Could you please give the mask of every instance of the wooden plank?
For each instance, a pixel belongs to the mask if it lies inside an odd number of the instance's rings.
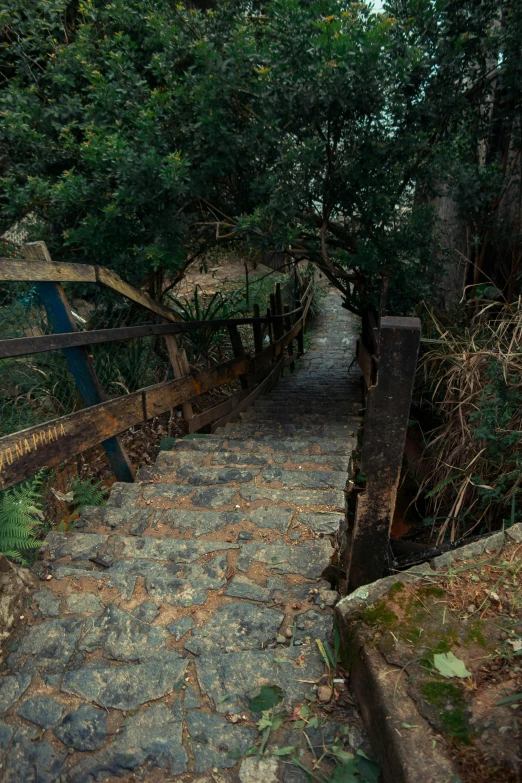
[[[272,344],[274,339],[273,326],[273,324],[271,318],[271,309],[267,307],[266,317],[267,323],[268,329],[267,327],[267,332],[269,340],[269,343]]]
[[[82,332],[78,331],[74,332],[4,340],[0,340],[0,358],[13,358],[19,356],[50,351],[83,346],[156,335],[168,334],[177,327],[173,324],[163,325],[151,325],[94,330]]]
[[[313,280],[310,280],[300,300],[303,307],[308,300],[311,294],[313,285]]]
[[[142,420],[143,416],[141,393],[137,392],[121,398],[90,407],[53,421],[4,437],[0,439],[0,489],[7,488],[34,475],[44,467],[53,467],[83,451],[107,440]]]
[[[95,371],[92,359],[84,347],[64,348],[63,353],[81,398],[85,406],[92,406],[106,400]],[[37,292],[44,305],[49,323],[55,332],[76,332],[77,328],[62,286],[55,282],[37,282],[36,286]],[[112,470],[119,481],[130,482],[134,481],[134,472],[128,456],[122,445],[115,436],[101,442],[110,463]],[[29,260],[41,260],[52,263],[49,253],[44,242],[33,242],[23,245],[23,252]]]
[[[250,394],[251,389],[242,389],[229,397],[224,401],[204,411],[200,414],[193,416],[189,423],[189,432],[192,433],[198,431],[203,427],[222,417],[231,411],[246,397]]]
[[[225,320],[217,322],[182,322],[163,324],[146,324],[140,326],[93,330],[82,332],[78,331],[66,333],[0,340],[0,358],[13,358],[20,356],[74,347],[85,346],[149,336],[173,335],[184,333],[210,325],[214,328],[229,327],[235,328],[239,325],[253,323],[255,327],[259,329],[261,322],[266,322],[267,318],[262,318],[257,322],[252,319],[243,319]],[[301,308],[296,312],[302,312]]]
[[[145,293],[135,288],[129,284],[112,271],[100,266],[96,266],[96,278],[98,282],[132,300],[170,321],[181,321],[182,319],[180,315],[170,308],[163,305]]]
[[[0,438],[0,490],[7,488],[34,475],[44,467],[52,467],[69,458],[108,439],[145,420],[165,412],[191,398],[232,380],[247,371],[250,365],[247,359],[232,361],[213,369],[200,372],[196,376],[187,375],[182,378],[149,387],[119,398],[101,403],[40,425]]]
[[[367,399],[364,429],[364,440],[361,456],[361,473],[366,475],[366,490],[357,497],[355,518],[348,532],[347,550],[348,588],[352,590],[381,578],[383,574],[398,486],[400,477],[420,339],[420,321],[416,318],[399,318],[383,317],[380,322],[379,371],[376,384],[370,387]]]
[[[245,353],[240,333],[236,324],[231,324],[228,328],[229,335],[231,342],[234,357],[239,358],[245,355]],[[246,375],[240,377],[241,386],[244,389],[248,388],[248,381]]]
[[[307,314],[308,312],[310,307],[313,300],[313,296],[314,295],[310,294],[307,299],[305,304],[302,316],[303,322],[305,325],[306,321]]]
[[[258,304],[254,304],[253,310],[255,319],[253,322],[253,331],[255,354],[260,353],[263,349],[263,336],[262,329],[260,321],[260,309]]]
[[[289,306],[286,305],[284,308],[284,312],[288,315],[284,322],[285,324],[285,332],[289,332],[291,328],[291,322],[289,314]],[[294,356],[293,342],[291,339],[288,343],[287,348],[289,356]],[[295,370],[295,361],[291,361],[286,366],[290,365],[290,371],[292,374]]]
[[[284,315],[281,285],[278,281],[275,286],[275,298],[277,315],[280,316]],[[284,318],[276,322],[277,330],[277,336],[278,338],[282,337],[285,331],[285,322]]]
[[[184,359],[184,352],[180,351],[175,335],[165,335],[165,341],[175,379],[179,379],[188,374]],[[182,408],[185,421],[189,422],[193,416],[193,409],[190,400],[182,402]]]
[[[356,345],[356,359],[361,370],[364,382],[367,390],[373,385],[372,360],[372,356],[361,340],[357,340]]]
[[[21,259],[0,258],[0,281],[54,282],[96,282],[96,271],[94,266],[83,264],[76,264],[37,260],[29,261]]]
[[[262,383],[259,384],[235,409],[212,424],[211,431],[213,434],[218,428],[223,426],[230,421],[238,417],[240,413],[248,409],[260,395],[269,390],[276,381],[283,369],[284,365],[284,356],[282,356]]]
[[[252,360],[254,371],[256,371],[265,365],[271,360],[277,358],[284,350],[287,344],[297,336],[302,327],[302,319],[299,319],[289,332],[268,346],[260,353],[255,355]]]
[[[368,335],[372,344],[371,347],[371,353],[375,354],[378,352],[379,334],[379,327],[376,320],[374,312],[369,309],[367,314],[369,331]]]
[[[276,318],[272,318],[272,328],[273,340],[276,341],[281,337],[279,320]],[[275,292],[269,295],[270,306],[270,310],[271,316],[278,316],[276,299],[275,296]]]

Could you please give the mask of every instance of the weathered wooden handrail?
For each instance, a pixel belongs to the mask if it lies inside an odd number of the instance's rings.
[[[402,465],[420,338],[421,325],[419,318],[405,318],[383,317],[380,321],[378,351],[378,368],[375,383],[369,373],[369,386],[367,396],[360,470],[365,479],[365,490],[357,495],[354,521],[348,531],[347,552],[347,573],[348,589],[352,590],[381,578],[384,570],[391,526]],[[363,362],[363,374],[368,368]]]
[[[51,467],[76,454],[122,432],[130,427],[142,422],[235,379],[242,375],[253,374],[268,366],[269,372],[262,383],[238,401],[238,405],[251,404],[255,392],[262,393],[266,387],[264,381],[274,380],[283,368],[285,348],[302,327],[301,318],[287,334],[267,347],[259,354],[251,358],[245,357],[237,358],[211,369],[188,375],[172,381],[145,388],[136,392],[92,406],[46,423],[0,438],[0,489],[4,489],[31,476],[44,467]],[[190,429],[194,431],[229,412],[240,413],[238,409],[224,410],[225,401],[213,409],[215,416],[206,411],[198,416]],[[273,359],[278,360],[275,365],[270,364]]]
[[[196,322],[172,322],[172,312],[167,323],[78,332],[62,287],[57,281],[111,282],[114,289],[166,318],[164,311],[159,312],[155,302],[106,270],[101,274],[101,267],[53,263],[43,242],[23,246],[30,260],[0,259],[0,279],[34,281],[56,334],[0,341],[0,360],[60,349],[63,353],[87,408],[42,424],[0,438],[0,489],[5,489],[33,475],[44,467],[52,467],[86,449],[101,443],[105,449],[117,478],[126,481],[134,479],[130,463],[117,435],[129,428],[182,404],[190,433],[212,423],[214,429],[237,415],[274,383],[285,367],[296,362],[291,342],[297,337],[302,354],[302,334],[313,295],[313,286],[311,281],[293,311],[284,313],[279,292],[274,312],[260,317],[257,309],[254,317]],[[176,380],[154,385],[112,400],[105,399],[86,349],[88,345],[151,336],[164,336]],[[229,329],[235,358],[209,370],[191,373],[185,354],[178,348],[175,335],[201,329]],[[197,415],[193,414],[191,401],[198,396],[238,378],[244,387],[219,404]],[[238,325],[253,325],[256,351],[252,358],[244,354]],[[262,348],[262,324],[276,328],[278,337]]]
[[[148,324],[132,327],[125,327],[75,332],[56,333],[51,335],[41,335],[33,337],[13,338],[0,341],[0,359],[9,358],[67,348],[91,345],[150,336],[162,336],[172,334],[181,334],[204,328],[212,330],[248,325],[272,323],[277,320],[282,321],[289,316],[301,314],[305,307],[300,307],[288,313],[279,314],[268,317],[227,319],[207,321],[181,322],[166,324]]]
[[[24,245],[26,251],[33,254],[29,260],[0,258],[0,281],[46,283],[83,282],[89,282],[101,284],[121,294],[170,321],[182,321],[181,316],[174,310],[162,304],[145,293],[133,287],[113,272],[101,266],[51,261],[44,243],[40,242],[35,242]],[[47,258],[40,258],[43,253]]]

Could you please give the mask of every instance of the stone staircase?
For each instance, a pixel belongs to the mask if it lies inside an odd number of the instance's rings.
[[[4,675],[0,680],[0,778],[9,783],[91,783],[95,780],[225,782],[280,781],[296,783],[308,777],[287,758],[269,752],[291,744],[301,759],[311,741],[319,747],[338,733],[349,750],[364,741],[354,706],[322,728],[311,726],[306,738],[288,721],[272,733],[264,756],[249,755],[259,739],[259,715],[249,711],[249,700],[264,684],[281,688],[282,706],[290,716],[297,705],[317,703],[317,686],[326,671],[317,640],[330,641],[333,627],[332,607],[338,597],[329,580],[335,569],[349,463],[355,443],[356,373],[351,370],[353,327],[336,294],[327,295],[321,324],[300,369],[258,402],[241,420],[210,435],[183,439],[170,451],[162,451],[155,466],[141,470],[136,484],[115,484],[106,507],[86,509],[72,533],[49,533],[39,568],[41,584],[8,651],[3,651]]]

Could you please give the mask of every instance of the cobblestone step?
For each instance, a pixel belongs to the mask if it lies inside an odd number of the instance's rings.
[[[311,455],[344,455],[350,457],[356,442],[355,437],[348,437],[343,441],[318,437],[300,438],[292,436],[274,438],[269,436],[251,436],[247,437],[229,436],[224,437],[216,434],[193,439],[182,439],[176,442],[170,452],[181,451],[210,451],[217,452],[223,450],[230,452],[241,452],[263,454],[286,454],[290,456],[294,454]]]
[[[154,468],[148,468],[139,475],[145,478],[152,474],[161,477],[168,475],[169,469],[190,466],[226,467],[230,466],[247,467],[281,467],[287,470],[317,470],[342,471],[346,474],[349,470],[351,456],[305,454],[280,452],[275,454],[267,454],[250,451],[211,451],[201,449],[197,451],[189,449],[185,451],[179,449],[174,452],[166,451],[160,452]]]
[[[303,422],[295,425],[275,422],[268,419],[237,424],[228,424],[223,428],[218,429],[217,433],[222,437],[230,436],[241,437],[242,431],[245,438],[255,435],[269,436],[273,438],[284,437],[294,437],[298,433],[300,437],[315,437],[340,440],[345,439],[345,442],[355,437],[356,428],[354,424],[349,425],[344,423],[335,424],[329,423],[309,425]]]
[[[245,509],[226,511],[209,511],[180,509],[152,510],[148,507],[135,509],[117,508],[86,508],[74,529],[83,532],[109,532],[113,530],[129,535],[163,537],[175,536],[185,538],[207,536],[211,537],[218,532],[227,540],[238,542],[252,540],[275,540],[284,536],[289,542],[298,538],[319,537],[327,535],[336,536],[339,532],[342,520],[341,511],[299,511],[289,505],[257,505],[253,508],[249,503]]]
[[[279,466],[272,466],[267,468],[230,466],[218,467],[201,467],[185,464],[177,467],[172,465],[169,469],[161,468],[151,471],[152,475],[160,477],[162,482],[170,484],[202,486],[223,485],[231,487],[248,483],[252,483],[260,487],[270,486],[281,489],[308,488],[313,489],[345,489],[347,481],[347,475],[346,471],[304,469],[299,466],[290,470]]]

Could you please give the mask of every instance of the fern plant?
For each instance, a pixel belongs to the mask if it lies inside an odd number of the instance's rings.
[[[43,481],[43,477],[39,474],[32,479],[22,483],[18,486],[0,493],[0,552],[6,556],[16,560],[23,564],[27,564],[27,558],[30,552],[39,548],[40,544],[37,534],[42,524],[44,516],[42,507],[43,503],[41,488]]]
[[[105,496],[108,490],[102,487],[101,482],[97,482],[91,479],[81,480],[77,475],[71,480],[70,488],[73,495],[71,503],[74,506],[76,514],[80,514],[83,509],[88,506],[101,506],[105,501]]]

